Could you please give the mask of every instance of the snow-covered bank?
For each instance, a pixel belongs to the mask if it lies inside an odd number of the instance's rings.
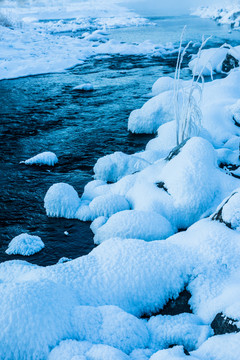
[[[18,6],[13,2],[4,2],[1,10],[0,25],[1,36],[0,41],[1,52],[0,57],[0,79],[6,79],[38,74],[63,71],[83,62],[92,56],[108,54],[164,56],[177,50],[171,44],[165,45],[145,41],[141,43],[124,43],[113,39],[109,41],[108,34],[108,29],[121,27],[147,25],[148,21],[131,11],[124,8],[118,4],[94,1],[90,3],[86,2],[67,4],[63,5],[33,7]]]
[[[233,3],[233,4],[225,6],[221,6],[215,5],[204,7],[200,7],[192,13],[192,15],[201,16],[199,17],[206,18],[210,18],[217,21],[218,23],[223,24],[227,24],[231,26],[231,28],[233,28],[239,30],[240,28],[240,6],[238,2]]]
[[[98,160],[94,168],[95,179],[86,185],[83,194],[79,190],[79,182],[75,183],[75,189],[70,184],[58,183],[50,187],[45,196],[44,204],[48,216],[62,217],[90,221],[95,243],[100,245],[86,256],[67,261],[63,258],[56,265],[45,267],[35,266],[23,261],[10,261],[0,264],[0,359],[129,360],[191,359],[206,360],[239,360],[239,334],[214,336],[215,328],[212,324],[218,315],[231,318],[237,330],[240,322],[239,299],[240,254],[239,179],[231,176],[232,170],[240,166],[239,159],[239,70],[235,69],[224,79],[209,82],[203,89],[196,134],[176,147],[176,124],[173,110],[174,79],[161,77],[154,85],[152,91],[153,98],[133,116],[135,129],[146,129],[158,133],[157,137],[150,141],[144,151],[129,155],[119,152],[105,156]],[[170,305],[185,291],[189,294],[185,306],[192,314],[177,310],[181,313],[171,314]],[[190,82],[181,80],[179,89],[187,96],[191,93]],[[70,247],[71,229],[69,235],[64,239]],[[98,38],[98,31],[88,41]],[[103,33],[102,46],[107,44]],[[179,94],[179,106],[183,98]]]

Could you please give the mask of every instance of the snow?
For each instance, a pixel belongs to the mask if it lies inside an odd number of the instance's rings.
[[[77,86],[74,87],[73,90],[83,91],[90,92],[88,91],[92,91],[94,90],[94,86],[90,83],[84,83],[86,84],[81,84]]]
[[[77,193],[71,185],[64,183],[56,183],[50,187],[45,196],[44,201],[44,206],[46,210],[47,215],[53,217],[57,217],[74,218],[76,212],[80,205],[80,200]]]
[[[44,152],[30,158],[27,160],[20,162],[28,165],[43,165],[54,166],[58,161],[58,159],[55,153],[51,152]]]
[[[26,233],[23,233],[13,238],[9,244],[7,249],[6,252],[8,255],[14,255],[19,254],[25,256],[29,256],[34,254],[42,250],[45,246],[43,242],[40,237],[36,236],[33,236]]]
[[[154,349],[163,349],[168,348],[171,344],[182,345],[189,351],[193,350],[199,347],[203,342],[207,340],[209,336],[213,335],[213,331],[209,325],[205,325],[200,318],[195,315],[186,313],[181,313],[183,314],[173,316],[167,315],[164,316],[160,315],[153,317],[151,317],[147,325],[150,333],[151,341],[150,347]]]
[[[104,225],[97,230],[94,239],[94,243],[99,244],[113,237],[124,238],[122,239],[130,238],[141,239],[149,241],[164,239],[174,233],[174,230],[168,220],[159,214],[158,213],[148,212],[133,210],[127,210],[125,211],[119,212],[112,216],[110,218]]]

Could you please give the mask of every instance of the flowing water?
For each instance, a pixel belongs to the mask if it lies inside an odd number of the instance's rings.
[[[152,136],[138,136],[127,133],[127,120],[131,111],[142,106],[147,99],[153,82],[163,75],[173,75],[176,61],[176,54],[168,57],[126,56],[116,55],[107,57],[92,57],[84,63],[61,73],[47,74],[0,81],[0,139],[1,205],[0,218],[1,224],[0,239],[0,261],[15,259],[22,259],[42,265],[54,264],[62,257],[74,258],[89,253],[94,246],[89,224],[78,221],[46,217],[44,206],[44,197],[49,187],[54,183],[63,182],[69,183],[81,194],[85,185],[93,176],[92,168],[99,157],[117,151],[132,153],[142,150]],[[219,27],[214,22],[191,17],[150,18],[156,25],[114,29],[110,30],[110,37],[125,42],[141,42],[148,39],[164,43],[170,42],[177,43],[184,24],[188,24],[187,41],[191,39],[195,42],[200,42],[202,34],[213,35],[208,46],[221,44],[227,41],[233,45],[239,44],[239,33],[229,33],[227,27]],[[5,251],[10,240],[15,236],[25,232],[40,236],[45,244],[45,248],[39,253],[26,258],[19,256],[7,256]],[[44,151],[54,151],[59,158],[59,163],[54,167],[25,166],[19,162]],[[86,82],[94,83],[95,91],[88,93],[72,91],[73,87]],[[186,79],[192,75],[185,69],[182,73]],[[64,235],[65,230],[69,235]],[[74,36],[78,36],[77,31]]]

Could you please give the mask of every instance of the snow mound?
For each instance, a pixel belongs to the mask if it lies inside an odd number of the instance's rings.
[[[91,349],[92,345],[92,344],[86,341],[68,340],[64,340],[50,352],[48,359],[49,360],[73,360],[76,356],[76,360],[86,360],[85,354]]]
[[[210,326],[204,324],[200,318],[192,314],[184,313],[179,315],[173,316],[166,316],[159,315],[155,317],[151,317],[147,325],[150,333],[151,341],[150,347],[157,349],[163,349],[168,347],[173,344],[182,345],[189,351],[193,350],[197,348],[211,335],[213,335],[213,331]]]
[[[197,359],[206,360],[226,360],[224,359],[238,360],[240,357],[240,349],[239,345],[240,339],[240,333],[235,333],[231,334],[228,334],[215,336],[210,338],[204,343],[195,351],[190,354],[197,357]]]
[[[73,88],[73,90],[83,91],[87,92],[92,91],[94,90],[94,86],[90,83],[83,83],[85,84],[81,84]]]
[[[164,239],[174,233],[174,230],[169,221],[158,213],[133,210],[126,210],[113,215],[103,226],[98,229],[94,238],[94,243],[99,244],[113,237],[117,237],[125,239],[128,238],[142,239],[148,241]]]
[[[74,188],[70,185],[65,183],[56,183],[50,187],[45,196],[44,201],[44,206],[46,210],[47,215],[52,217],[56,217],[75,218],[76,211],[77,211],[80,205],[80,200],[77,193]]]
[[[114,194],[108,194],[106,195],[99,196],[93,199],[89,205],[90,210],[93,214],[94,218],[96,218],[100,216],[109,217],[114,214],[121,211],[130,209],[130,206],[126,198],[120,195]]]
[[[39,165],[39,166],[43,165],[54,166],[58,161],[58,159],[55,153],[51,152],[43,152],[25,161],[20,162],[23,163],[27,165]]]
[[[80,339],[86,340],[90,342],[108,345],[118,349],[128,354],[136,348],[144,348],[148,346],[149,338],[148,330],[144,322],[132,315],[127,313],[115,306],[103,306],[99,307],[83,306],[79,306],[74,309],[73,316],[73,323]]]
[[[149,165],[149,162],[136,156],[132,155],[128,155],[121,152],[116,152],[112,154],[104,156],[98,160],[94,167],[95,178],[101,180],[108,182],[114,182],[126,175],[134,173],[142,170]]]
[[[23,233],[13,238],[9,244],[6,253],[9,255],[15,254],[19,254],[25,256],[29,256],[34,254],[42,250],[45,246],[43,242],[40,237],[36,236],[33,236],[26,233]]]

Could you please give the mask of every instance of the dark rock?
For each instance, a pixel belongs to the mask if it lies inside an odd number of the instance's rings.
[[[216,221],[218,221],[225,224],[225,225],[231,229],[232,229],[231,223],[227,223],[226,220],[225,222],[222,216],[223,207],[227,204],[230,199],[237,193],[235,191],[224,203],[221,207],[217,212],[213,214],[211,220]]]
[[[191,293],[185,289],[185,290],[182,291],[176,299],[170,299],[166,305],[164,306],[162,310],[160,310],[159,314],[164,315],[177,315],[183,313],[192,313],[190,306],[188,303],[188,302],[191,297]]]
[[[186,348],[185,347],[183,348],[185,355],[190,355],[190,354]],[[172,347],[179,346],[177,344],[173,344],[168,347],[170,348],[174,348]]]
[[[222,64],[222,70],[224,73],[228,73],[230,70],[239,66],[239,60],[238,60],[233,56],[229,54],[227,54],[225,59]]]
[[[156,183],[157,187],[161,189],[162,189],[168,193],[168,191],[167,187],[166,187],[164,182],[160,182]]]
[[[165,159],[166,161],[170,161],[171,160],[180,153],[180,152],[182,148],[186,143],[189,140],[187,139],[185,140],[180,144],[172,149],[168,156]]]
[[[218,313],[214,319],[211,324],[212,329],[214,330],[214,334],[216,335],[220,335],[228,333],[240,332],[240,330],[237,326],[236,324],[237,320],[234,320],[230,318],[223,315],[223,313]]]
[[[155,313],[147,314],[143,315],[142,318],[148,319],[152,316],[163,315],[178,315],[182,313],[192,313],[190,306],[188,303],[189,299],[191,298],[191,294],[188,290],[184,289],[179,295],[176,299],[170,299],[168,302],[162,309]]]

